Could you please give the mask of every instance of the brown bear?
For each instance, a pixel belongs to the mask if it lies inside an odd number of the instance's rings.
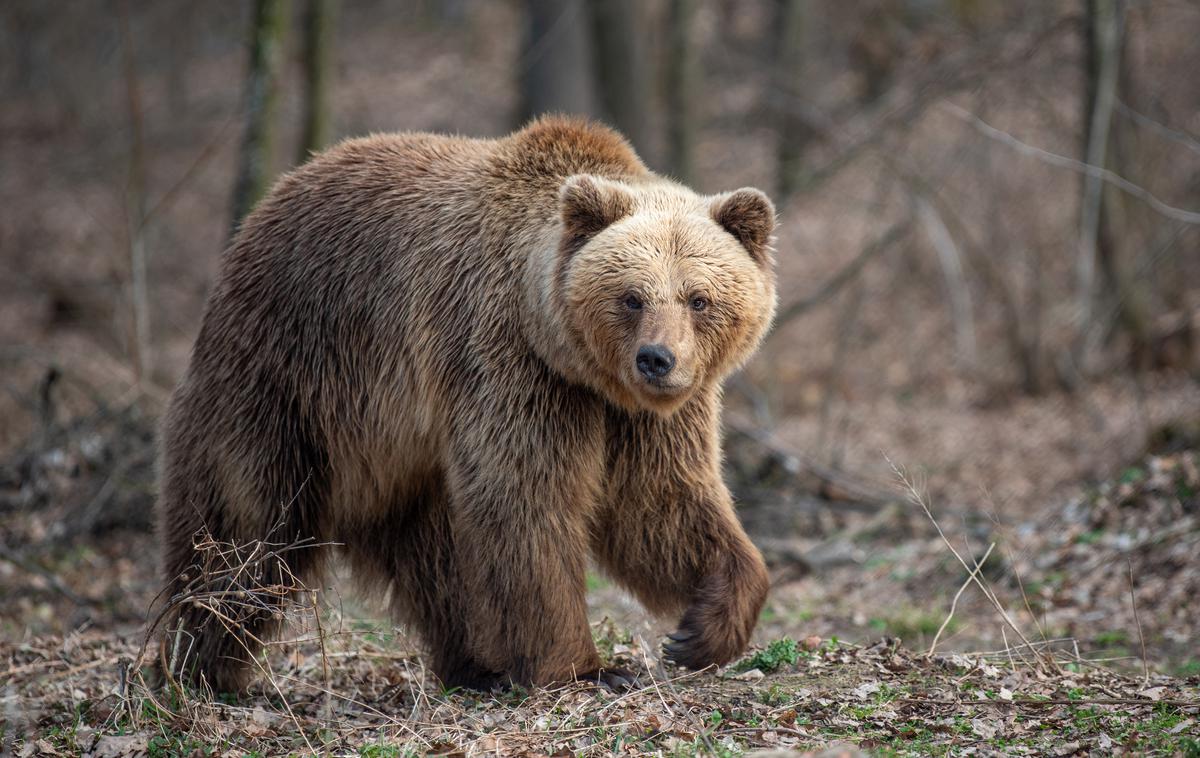
[[[223,691],[243,687],[263,642],[277,625],[286,584],[312,580],[331,551],[340,551],[356,577],[387,599],[397,619],[414,627],[430,650],[432,669],[447,686],[485,687],[502,682],[537,684],[589,678],[624,684],[621,672],[604,672],[586,619],[585,574],[590,558],[655,613],[683,613],[665,655],[691,669],[727,662],[746,647],[769,586],[764,562],[740,526],[720,470],[719,420],[722,380],[754,351],[774,315],[773,205],[753,188],[705,197],[649,171],[620,135],[600,125],[558,117],[538,120],[507,138],[485,140],[412,133],[349,139],[285,176],[245,221],[220,265],[190,362],[164,417],[158,512],[166,598],[164,661],[178,675]]]

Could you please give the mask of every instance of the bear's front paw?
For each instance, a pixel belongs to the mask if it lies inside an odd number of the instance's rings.
[[[669,642],[664,644],[663,649],[666,659],[676,665],[695,670],[699,670],[724,663],[733,658],[738,652],[736,643],[731,644],[728,639],[721,639],[719,635],[707,634],[695,626],[685,617],[678,630],[668,635]]]
[[[697,670],[716,665],[724,665],[744,651],[755,625],[766,595],[768,583],[765,568],[756,553],[741,564],[734,563],[729,571],[715,573],[704,582],[696,599],[684,614],[677,631],[671,634],[663,649],[667,660],[690,669]]]

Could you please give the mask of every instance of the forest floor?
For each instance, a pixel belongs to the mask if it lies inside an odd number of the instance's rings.
[[[914,475],[897,466],[893,497],[870,503],[827,491],[825,499],[802,494],[806,481],[769,447],[730,440],[730,466],[750,469],[759,489],[742,490],[744,515],[772,568],[773,590],[748,656],[721,671],[693,672],[663,666],[657,648],[670,620],[654,620],[600,574],[588,577],[596,643],[606,658],[639,674],[639,688],[622,694],[584,685],[490,694],[444,691],[426,670],[414,641],[333,585],[323,593],[319,625],[310,607],[297,607],[288,639],[273,645],[251,692],[235,700],[145,685],[144,623],[155,588],[155,548],[149,527],[153,446],[149,423],[131,406],[45,429],[0,465],[0,715],[0,751],[26,755],[270,755],[318,751],[339,755],[736,755],[764,749],[818,752],[836,746],[877,755],[1023,755],[1128,754],[1200,755],[1200,661],[1195,597],[1200,597],[1200,454],[1194,429],[1164,431],[1153,450],[1055,507],[1008,526],[937,507]],[[806,538],[778,539],[766,501],[811,520]]]
[[[1124,675],[1080,659],[1036,655],[1028,650],[988,655],[923,655],[906,650],[893,638],[864,647],[836,640],[776,640],[724,671],[697,673],[663,669],[655,660],[653,643],[600,623],[596,639],[612,659],[640,674],[640,687],[622,694],[582,684],[528,691],[519,688],[500,694],[446,692],[425,673],[418,658],[389,635],[361,629],[327,636],[323,652],[317,639],[283,645],[264,661],[259,684],[241,698],[209,700],[192,693],[148,689],[133,670],[138,644],[96,631],[3,644],[7,747],[19,755],[268,755],[322,753],[379,757],[419,755],[738,755],[758,749],[829,750],[837,745],[878,755],[956,755],[1199,754],[1200,682],[1159,675]]]

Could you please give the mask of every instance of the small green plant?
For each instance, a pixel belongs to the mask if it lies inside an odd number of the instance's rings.
[[[766,648],[739,662],[735,668],[739,671],[747,671],[753,669],[758,669],[765,673],[773,672],[786,665],[794,665],[801,659],[801,650],[797,642],[793,639],[785,637],[771,642]]]
[[[765,690],[759,691],[758,696],[760,701],[767,705],[776,706],[784,705],[790,700],[789,693],[781,686],[777,682]]]
[[[1200,659],[1190,659],[1178,665],[1177,676],[1184,677],[1200,676]]]
[[[390,745],[382,743],[376,743],[374,744],[365,745],[359,749],[359,758],[418,758],[422,753],[410,747],[401,745]]]
[[[153,736],[147,743],[146,754],[152,758],[169,758],[173,756],[195,754],[209,756],[214,750],[213,746],[207,746],[195,739],[168,731],[167,733]]]
[[[1102,647],[1123,647],[1130,642],[1128,633],[1123,630],[1113,630],[1111,631],[1104,631],[1096,634],[1094,638],[1095,644]]]
[[[1146,475],[1144,471],[1137,467],[1129,467],[1124,470],[1120,477],[1120,482],[1124,484],[1129,484],[1136,483],[1144,479]]]

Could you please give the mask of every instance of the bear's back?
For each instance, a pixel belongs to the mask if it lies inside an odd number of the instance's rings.
[[[225,387],[221,395],[235,402],[249,384],[309,396],[305,404],[344,413],[348,401],[402,366],[431,375],[458,370],[444,361],[466,360],[472,329],[506,329],[521,301],[521,271],[530,238],[557,221],[559,188],[564,177],[581,172],[629,180],[650,175],[624,138],[608,128],[577,119],[544,118],[503,139],[476,139],[418,133],[376,135],[344,141],[283,177],[246,220],[222,261],[189,369],[193,380]],[[518,338],[507,331],[494,337]]]

